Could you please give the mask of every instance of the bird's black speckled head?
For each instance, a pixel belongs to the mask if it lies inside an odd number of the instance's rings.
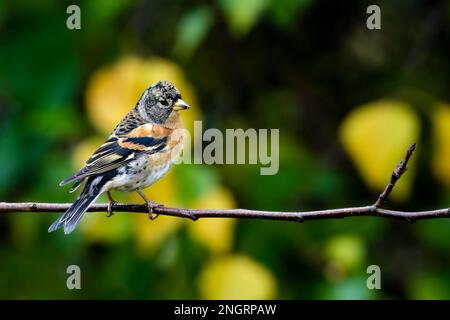
[[[147,120],[156,123],[161,124],[165,122],[173,110],[187,109],[188,107],[181,99],[181,95],[177,88],[170,82],[166,80],[158,82],[147,89],[143,94],[137,103],[136,107],[142,117]]]

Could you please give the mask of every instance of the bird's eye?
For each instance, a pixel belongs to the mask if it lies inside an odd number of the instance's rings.
[[[168,105],[168,101],[166,99],[163,99],[159,100],[159,103],[164,106],[167,107]]]

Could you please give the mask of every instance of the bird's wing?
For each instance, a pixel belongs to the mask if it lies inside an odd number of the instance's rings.
[[[88,160],[83,168],[77,173],[61,182],[60,185],[63,186],[74,181],[76,182],[71,191],[74,191],[86,177],[103,173],[113,170],[135,159],[144,154],[153,154],[159,152],[164,152],[168,147],[168,138],[172,130],[156,125],[146,124],[138,127],[127,134],[122,136],[117,136],[113,135],[102,145],[94,153]]]

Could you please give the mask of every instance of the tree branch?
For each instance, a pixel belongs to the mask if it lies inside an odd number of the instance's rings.
[[[375,207],[380,208],[388,197],[392,191],[395,186],[395,185],[400,178],[407,169],[407,165],[416,147],[416,143],[412,143],[414,144],[411,144],[407,151],[404,159],[397,165],[396,169],[392,173],[390,181],[384,190],[379,196],[375,204]]]
[[[354,216],[371,216],[402,219],[409,221],[434,218],[450,217],[450,209],[441,209],[428,211],[412,212],[397,211],[381,209],[373,206],[354,207],[314,211],[297,212],[265,211],[241,209],[234,209],[224,210],[216,209],[208,210],[194,209],[172,208],[163,206],[154,208],[152,213],[162,215],[185,218],[196,220],[200,218],[244,218],[291,221],[302,222],[308,220],[314,220],[338,218],[342,218]],[[0,213],[27,212],[64,212],[70,207],[70,203],[63,204],[47,203],[8,203],[0,202]],[[131,204],[117,203],[112,206],[114,211],[137,213],[148,213],[148,207],[144,204]],[[108,204],[94,204],[88,210],[88,212],[107,212]]]
[[[302,222],[308,220],[314,220],[338,218],[342,218],[354,216],[371,216],[387,218],[392,218],[405,220],[410,222],[421,219],[426,219],[450,217],[450,208],[440,209],[427,211],[411,212],[388,210],[382,209],[381,207],[392,191],[396,183],[407,169],[407,164],[415,149],[416,144],[412,144],[406,153],[405,158],[401,161],[392,174],[389,183],[374,205],[367,206],[302,212],[261,211],[257,210],[237,209],[222,210],[220,209],[204,210],[196,209],[172,208],[163,206],[153,207],[153,213],[162,215],[185,218],[196,220],[200,218],[241,218],[275,220]],[[12,203],[0,202],[0,213],[27,212],[64,212],[70,207],[70,203],[65,204],[49,203]],[[148,208],[146,204],[134,204],[114,203],[112,209],[116,212],[148,213]],[[94,204],[87,210],[90,212],[108,212],[108,204]]]

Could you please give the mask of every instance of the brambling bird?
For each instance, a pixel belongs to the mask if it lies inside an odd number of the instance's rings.
[[[75,182],[70,192],[74,191],[87,179],[85,186],[80,195],[66,212],[49,227],[48,231],[52,232],[63,227],[65,235],[71,233],[75,228],[89,207],[101,194],[106,192],[109,199],[108,216],[112,215],[112,206],[114,202],[110,194],[110,190],[137,192],[144,200],[149,208],[149,217],[153,219],[152,210],[155,204],[150,202],[140,190],[151,185],[165,175],[182,151],[184,135],[183,124],[178,111],[190,108],[182,99],[178,89],[168,81],[161,81],[146,89],[135,107],[123,118],[106,141],[87,161],[84,167],[74,175],[61,182],[60,186]]]

